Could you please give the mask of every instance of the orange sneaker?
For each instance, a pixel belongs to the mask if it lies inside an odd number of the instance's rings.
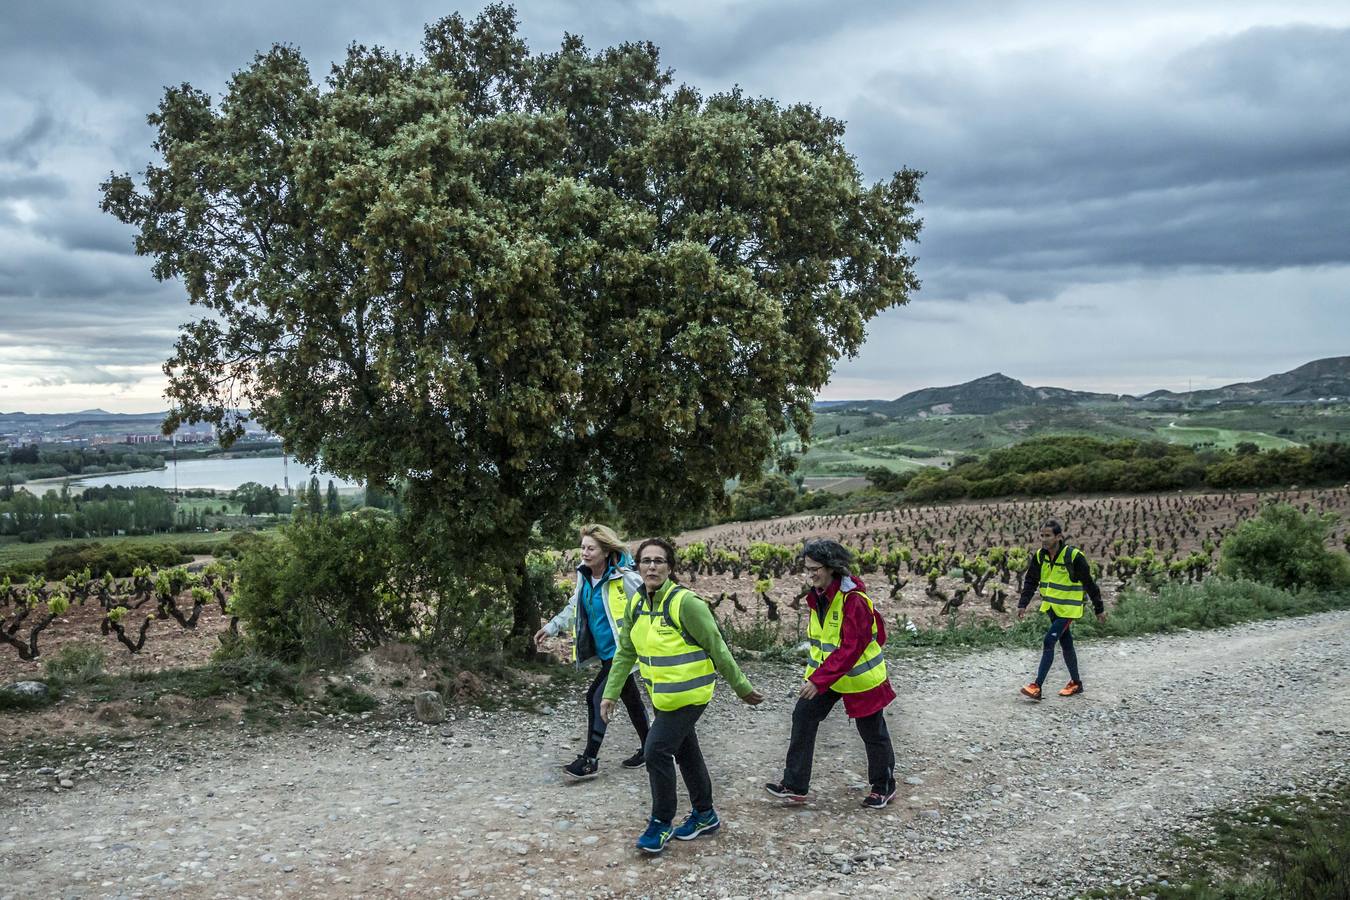
[[[1082,693],[1083,689],[1081,682],[1070,680],[1065,687],[1058,692],[1061,697],[1066,697]]]
[[[1040,701],[1042,694],[1040,686],[1034,683],[1026,685],[1020,689],[1021,694],[1033,700]]]

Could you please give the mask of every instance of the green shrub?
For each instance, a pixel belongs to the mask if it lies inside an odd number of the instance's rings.
[[[782,622],[770,622],[757,614],[754,619],[744,624],[738,624],[729,617],[720,623],[723,637],[728,646],[752,651],[763,652],[778,646],[783,640]],[[790,640],[794,635],[786,635]]]
[[[916,471],[912,469],[901,472],[894,472],[883,467],[872,467],[864,470],[864,474],[872,487],[881,492],[893,493],[903,491],[915,477]]]
[[[64,646],[45,665],[45,670],[49,679],[57,680],[66,685],[77,685],[86,684],[102,676],[105,659],[104,651],[99,645],[78,643]]]
[[[357,714],[374,710],[378,707],[378,700],[371,695],[353,686],[343,683],[327,684],[325,699],[329,705],[343,712],[351,714]]]
[[[338,517],[306,517],[282,528],[279,540],[256,543],[246,549],[239,565],[239,585],[232,602],[250,644],[264,655],[288,661],[334,662],[368,649],[390,635],[403,633],[409,627],[410,605],[395,594],[392,583],[396,525],[386,517],[353,515]]]
[[[1235,578],[1245,578],[1288,589],[1338,590],[1350,587],[1350,556],[1327,549],[1325,543],[1335,522],[1335,516],[1304,515],[1285,503],[1266,506],[1257,517],[1240,523],[1224,540],[1221,546],[1220,573]]]
[[[786,477],[777,473],[772,473],[755,482],[742,484],[731,493],[730,500],[732,521],[745,521],[776,517],[793,513],[798,497],[798,488]]]
[[[49,552],[41,570],[48,580],[59,580],[71,573],[77,573],[87,569],[97,573],[110,572],[116,577],[129,577],[136,567],[145,566],[155,568],[176,566],[188,562],[191,557],[171,543],[146,544],[116,543],[106,544],[94,542],[57,545]]]

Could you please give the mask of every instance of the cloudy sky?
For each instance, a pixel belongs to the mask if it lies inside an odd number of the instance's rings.
[[[516,6],[533,50],[554,49],[565,30],[583,35],[592,48],[634,38],[656,42],[677,79],[711,92],[739,84],[751,94],[812,103],[848,123],[846,141],[872,180],[905,166],[925,170],[919,292],[912,303],[879,316],[858,359],[842,361],[823,399],[885,397],[1001,371],[1028,383],[1124,392],[1209,387],[1284,371],[1316,358],[1350,353],[1350,3],[1340,2],[959,2],[769,0],[729,3],[693,0],[523,2]],[[168,84],[187,82],[218,95],[230,74],[276,41],[298,45],[319,77],[352,41],[414,51],[424,24],[453,10],[444,4],[327,0],[117,3],[10,0],[0,5],[0,411],[163,409],[161,367],[180,323],[194,317],[179,288],[152,280],[148,261],[131,253],[132,231],[98,210],[98,184],[111,171],[140,171],[150,158],[152,134],[144,119]],[[471,19],[481,5],[459,7]]]

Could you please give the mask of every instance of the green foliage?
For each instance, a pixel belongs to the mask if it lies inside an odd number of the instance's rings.
[[[370,694],[363,691],[353,685],[344,682],[340,683],[329,683],[325,690],[325,701],[331,706],[342,712],[350,714],[358,714],[371,711],[379,707],[378,700]]]
[[[863,472],[865,476],[874,489],[888,493],[894,493],[904,490],[916,475],[918,471],[913,469],[902,472],[897,472],[881,467],[870,467]]]
[[[1221,453],[1179,444],[1132,440],[1110,441],[1080,436],[1054,436],[1037,438],[990,452],[983,460],[964,458],[949,469],[927,467],[910,475],[904,498],[917,502],[946,501],[965,497],[984,499],[1015,495],[1044,496],[1065,493],[1148,492],[1207,487],[1217,488],[1258,487],[1336,483],[1350,479],[1350,444],[1325,444],[1260,451],[1246,448],[1240,453]]]
[[[49,658],[45,664],[45,672],[48,678],[66,685],[82,685],[98,679],[103,673],[105,658],[104,650],[96,644],[74,643],[62,646],[53,658]]]
[[[787,106],[733,91],[704,97],[691,87],[674,88],[653,44],[629,43],[595,53],[570,34],[557,52],[531,54],[519,36],[513,9],[492,4],[472,23],[455,14],[429,26],[417,57],[354,44],[321,89],[295,48],[278,45],[235,74],[221,103],[187,84],[168,89],[151,119],[162,164],[149,165],[141,188],[126,174],[105,182],[103,208],[138,229],[136,252],[153,257],[156,277],[178,279],[204,316],[184,328],[167,368],[173,409],[166,423],[215,421],[225,443],[242,434],[242,408],[285,439],[300,459],[376,486],[405,485],[403,500],[418,525],[433,518],[447,539],[438,552],[462,579],[523,590],[518,560],[532,533],[554,533],[601,493],[612,499],[631,529],[650,532],[718,503],[728,479],[756,477],[774,455],[779,433],[809,437],[811,400],[841,356],[858,351],[869,319],[906,300],[917,285],[907,248],[918,238],[918,173],[907,169],[868,185],[842,141],[843,125],[805,104]],[[531,624],[517,617],[512,631],[524,635]]]
[[[1250,579],[1288,589],[1336,590],[1350,588],[1350,556],[1327,548],[1326,544],[1336,520],[1334,515],[1303,514],[1287,504],[1273,504],[1265,507],[1257,517],[1240,523],[1222,542],[1219,572],[1232,577]]]
[[[31,479],[92,474],[104,474],[145,469],[162,469],[166,465],[163,456],[156,453],[107,445],[87,447],[72,447],[62,444],[17,446],[7,451],[0,450],[0,483],[6,480],[15,485]]]
[[[754,619],[739,624],[729,616],[720,625],[723,637],[728,646],[750,651],[763,652],[777,647],[781,642],[783,637],[782,622],[770,622],[757,614]]]
[[[331,519],[307,517],[283,528],[279,540],[252,547],[239,563],[239,585],[231,609],[239,617],[251,645],[262,654],[285,661],[331,662],[372,647],[389,634],[408,630],[413,610],[406,598],[400,599],[394,590],[395,524],[383,516],[353,516]]]
[[[279,490],[275,487],[268,487],[256,482],[246,482],[238,487],[231,493],[230,498],[241,505],[241,510],[244,515],[257,515],[267,513],[276,514],[282,511],[282,499]]]
[[[71,574],[87,570],[110,573],[115,577],[128,577],[139,566],[159,567],[174,566],[187,562],[189,558],[179,547],[169,543],[153,544],[105,544],[93,542],[57,546],[50,551],[43,565],[43,572],[49,580],[60,580]]]
[[[1307,591],[1296,593],[1255,582],[1214,577],[1199,584],[1166,583],[1156,593],[1133,586],[1121,594],[1104,624],[1086,614],[1074,627],[1075,637],[1088,640],[1105,637],[1120,637],[1225,627],[1244,622],[1304,615],[1350,607],[1350,592],[1313,593]],[[994,621],[965,619],[953,613],[941,627],[911,631],[900,621],[889,632],[888,647],[1035,647],[1041,643],[1045,627],[1044,617],[1032,614],[1005,627]]]
[[[38,498],[25,489],[16,490],[6,499],[0,499],[0,534],[18,535],[23,541],[36,542],[44,539],[155,533],[173,530],[176,526],[173,504],[165,490],[150,487],[127,488],[88,488],[81,495],[72,495],[65,489],[46,492]]]
[[[306,515],[279,529],[277,538],[248,544],[239,565],[239,581],[229,609],[243,623],[247,649],[285,661],[326,663],[346,658],[390,639],[415,641],[431,647],[452,643],[466,650],[501,646],[508,634],[514,602],[531,602],[542,608],[556,606],[553,562],[532,553],[521,564],[521,589],[511,595],[502,584],[470,585],[459,576],[438,528],[422,528],[378,510],[368,508],[336,517]]]
[[[1272,796],[1238,810],[1222,810],[1209,815],[1200,836],[1179,835],[1176,850],[1167,851],[1156,865],[1169,883],[1149,885],[1150,892],[1162,900],[1340,900],[1350,895],[1350,786],[1342,779],[1315,793]],[[1108,892],[1107,896],[1126,896],[1126,890]]]
[[[799,489],[786,477],[777,473],[771,473],[753,482],[742,484],[731,493],[731,517],[735,522],[778,517],[795,512]]]

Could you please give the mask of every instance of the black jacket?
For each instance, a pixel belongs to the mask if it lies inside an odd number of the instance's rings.
[[[1094,613],[1101,614],[1104,610],[1100,588],[1093,578],[1088,560],[1081,551],[1074,556],[1070,566],[1070,573],[1075,582],[1083,584],[1085,592],[1093,604]],[[1021,593],[1018,605],[1019,609],[1027,607],[1040,582],[1042,560],[1048,556],[1043,549],[1038,549],[1031,559],[1023,579]]]

